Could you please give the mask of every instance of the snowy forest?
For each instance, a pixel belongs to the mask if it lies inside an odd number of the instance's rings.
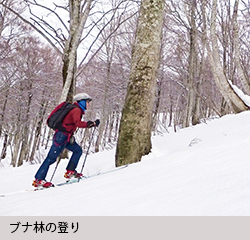
[[[133,161],[139,161],[141,156],[150,152],[150,143],[147,135],[166,133],[171,126],[176,130],[197,124],[215,116],[221,117],[230,113],[239,113],[249,109],[248,105],[236,90],[235,86],[245,94],[250,96],[250,51],[250,27],[249,23],[250,11],[250,0],[243,0],[137,0],[0,0],[0,143],[0,163],[10,153],[12,166],[21,166],[24,162],[39,163],[43,160],[39,154],[40,149],[48,149],[54,132],[46,126],[47,117],[57,104],[65,100],[72,101],[72,96],[81,92],[86,92],[93,98],[90,109],[85,113],[84,120],[100,118],[101,123],[95,132],[95,137],[91,147],[92,153],[117,147],[119,154],[129,150],[121,148],[130,144],[123,139],[130,140],[129,133],[123,132],[123,128],[133,131],[141,148]],[[79,129],[76,134],[77,141],[86,152],[92,133],[90,129]],[[142,74],[139,82],[138,75]],[[132,111],[132,106],[137,106]]]

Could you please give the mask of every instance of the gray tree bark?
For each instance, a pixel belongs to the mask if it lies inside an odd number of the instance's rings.
[[[83,5],[81,6],[82,0],[69,0],[70,12],[70,25],[69,36],[66,42],[64,50],[63,59],[63,89],[61,97],[60,102],[66,101],[67,100],[72,101],[73,96],[75,93],[75,75],[77,63],[77,49],[80,43],[81,38],[83,29],[87,20],[91,7],[92,0],[85,0]]]
[[[188,77],[187,81],[188,81],[187,85],[188,89],[188,96],[186,110],[183,126],[184,124],[184,127],[189,127],[191,122],[191,119],[193,119],[196,102],[196,94],[195,92],[196,84],[195,80],[197,80],[197,58],[198,58],[196,50],[197,33],[195,19],[195,3],[191,2],[189,7],[190,7],[189,13],[190,17],[189,20],[190,24],[189,35],[190,41],[189,58],[189,62]]]
[[[250,86],[246,76],[245,76],[240,60],[240,52],[239,33],[239,27],[237,19],[238,15],[238,12],[239,0],[236,0],[235,2],[233,16],[233,33],[234,49],[235,53],[234,55],[235,63],[239,77],[242,83],[243,89],[245,93],[250,94]]]
[[[216,29],[217,4],[217,0],[213,0],[212,8],[211,27],[211,37],[212,49],[210,49],[210,47],[207,43],[207,48],[209,53],[212,70],[214,76],[215,82],[218,88],[225,100],[232,108],[235,113],[238,113],[243,111],[248,110],[248,107],[243,101],[235,92],[229,83],[224,73],[223,68],[220,61],[219,48],[217,40]]]
[[[135,40],[132,52],[132,61],[129,81],[125,103],[120,124],[119,134],[116,152],[116,166],[132,163],[140,161],[142,156],[148,154],[151,150],[151,131],[152,113],[155,96],[156,80],[158,67],[160,56],[161,34],[163,21],[164,0],[143,0],[141,3],[140,12]]]

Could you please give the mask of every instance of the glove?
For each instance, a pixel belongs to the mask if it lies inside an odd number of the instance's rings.
[[[94,126],[96,124],[92,121],[88,121],[87,124],[87,128],[90,128]]]
[[[95,126],[98,127],[100,123],[100,120],[98,119],[96,120],[95,121]]]
[[[94,121],[88,121],[87,123],[87,127],[90,128],[95,126],[98,127],[100,123],[100,120],[98,119],[93,122]]]

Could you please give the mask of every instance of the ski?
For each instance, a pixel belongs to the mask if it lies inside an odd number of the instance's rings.
[[[71,184],[81,181],[81,180],[90,178],[95,177],[101,175],[103,175],[109,173],[114,172],[121,169],[128,167],[129,164],[125,165],[118,167],[114,169],[109,170],[104,172],[99,172],[95,174],[87,176],[83,176],[83,177],[79,179],[75,178],[76,179],[71,179],[65,182],[54,185],[57,186],[61,186],[69,184]]]
[[[63,186],[66,185],[76,183],[82,180],[98,176],[106,174],[117,171],[121,169],[123,169],[129,166],[129,164],[121,166],[110,170],[102,172],[98,172],[92,175],[87,176],[83,176],[83,177],[79,179],[77,178],[71,179],[65,182],[60,183],[56,184],[53,184],[51,187],[47,188],[42,187],[30,189],[23,190],[15,192],[4,194],[0,194],[0,198],[19,193],[28,192],[38,191],[48,189],[55,187]]]
[[[101,173],[99,173],[89,176],[88,177],[84,176],[80,178],[75,178],[68,180],[65,182],[59,183],[54,186],[61,186],[75,183],[80,181],[81,180],[89,178],[96,176],[97,176]]]

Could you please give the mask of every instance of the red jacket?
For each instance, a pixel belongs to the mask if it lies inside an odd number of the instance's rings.
[[[73,108],[67,115],[63,121],[63,125],[65,125],[67,131],[73,133],[78,128],[86,128],[87,126],[87,122],[83,121],[81,121],[82,116],[84,113],[84,112],[80,107],[77,102],[73,104],[79,107],[75,108]]]

